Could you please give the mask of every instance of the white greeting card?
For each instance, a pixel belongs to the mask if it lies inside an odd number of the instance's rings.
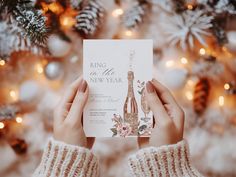
[[[152,125],[152,113],[146,102],[144,89],[147,81],[152,79],[153,49],[153,44],[152,40],[83,40],[83,76],[89,86],[89,98],[84,110],[83,119],[83,124],[86,136],[89,137],[112,137],[116,136],[120,137],[135,136],[150,136]]]

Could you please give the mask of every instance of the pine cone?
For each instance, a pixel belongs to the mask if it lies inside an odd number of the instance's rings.
[[[145,15],[148,8],[148,4],[149,5],[147,1],[145,0],[138,0],[136,4],[124,14],[123,22],[126,27],[129,28],[133,28],[137,26],[138,24],[142,23]]]
[[[201,78],[198,82],[195,87],[194,93],[194,97],[193,101],[194,111],[199,115],[201,115],[205,110],[207,106],[207,104],[210,88],[209,80],[206,78]]]
[[[86,5],[85,6],[76,17],[77,22],[76,23],[74,27],[79,32],[86,35],[93,35],[97,30],[99,26],[100,26],[104,16],[105,10],[101,4],[96,0],[90,0],[88,4]]]

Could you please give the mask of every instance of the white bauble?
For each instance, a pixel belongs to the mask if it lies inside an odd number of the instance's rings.
[[[49,63],[45,66],[44,72],[45,76],[50,80],[54,80],[61,79],[64,74],[64,69],[61,62],[54,61]]]
[[[228,43],[227,42],[226,46],[231,52],[236,52],[236,31],[230,31],[227,33]]]
[[[37,101],[40,97],[42,95],[43,91],[42,87],[35,81],[31,80],[30,80],[23,82],[20,87],[19,92],[19,100],[25,102],[32,102]]]
[[[51,35],[48,39],[48,47],[51,54],[55,57],[61,57],[65,56],[70,52],[71,48],[71,44],[61,39],[59,36],[55,35]]]

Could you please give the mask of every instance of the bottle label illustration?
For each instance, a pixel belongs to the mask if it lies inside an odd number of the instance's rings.
[[[146,136],[150,136],[151,130],[153,126],[152,118],[153,116],[146,100],[145,83],[152,78],[153,48],[153,44],[152,40],[83,40],[83,77],[88,82],[89,88],[89,98],[84,110],[83,119],[83,124],[86,136],[91,137],[111,137]]]

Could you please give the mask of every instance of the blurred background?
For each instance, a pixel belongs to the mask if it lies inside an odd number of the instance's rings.
[[[153,39],[154,45],[153,51],[154,55],[153,73],[156,78],[170,89],[186,112],[185,137],[189,142],[192,161],[197,168],[206,176],[223,177],[231,177],[236,176],[236,25],[236,0],[230,0],[78,0],[0,0],[0,162],[0,177],[22,177],[31,176],[40,160],[45,143],[52,133],[53,110],[66,87],[82,73],[82,39]],[[137,150],[136,140],[131,138],[101,138],[96,140],[93,150],[100,158],[101,174],[105,177],[128,176],[126,157]]]

